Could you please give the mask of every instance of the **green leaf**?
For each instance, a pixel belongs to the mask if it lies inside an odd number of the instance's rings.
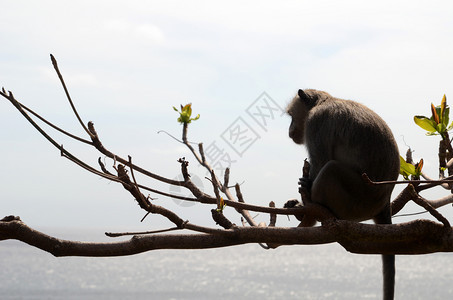
[[[444,115],[444,113],[447,106],[446,101],[446,95],[444,94],[442,99],[441,102],[440,109],[440,113],[441,119]]]
[[[437,123],[434,121],[424,116],[414,116],[414,122],[419,126],[430,133],[433,133],[437,131]]]
[[[437,124],[441,123],[440,122],[439,114],[440,112],[440,106],[439,108],[434,106],[435,105],[431,103],[431,107],[432,117],[431,119]]]
[[[415,166],[406,162],[404,158],[400,156],[400,174],[406,179],[408,179],[409,175],[416,175],[416,173]]]
[[[216,210],[221,213],[222,213],[225,207],[226,207],[226,203],[224,203],[224,199],[221,197],[220,196],[220,201],[218,205],[218,208]]]
[[[188,124],[192,122],[190,121],[196,120],[200,118],[200,117],[199,113],[195,118],[191,118],[192,113],[191,104],[191,103],[187,104],[185,106],[181,105],[181,111],[180,111],[174,107],[172,108],[176,111],[179,112],[180,115],[177,120],[182,124]]]
[[[442,123],[438,123],[440,124],[437,124],[436,129],[437,132],[442,133],[445,131],[445,128],[443,124]]]
[[[444,111],[444,114],[442,118],[442,124],[446,127],[444,128],[448,128],[449,118],[449,112],[450,110],[448,106],[447,106]]]
[[[424,162],[424,161],[422,158],[415,166],[415,170],[416,176],[420,176],[423,168]]]
[[[447,131],[451,130],[453,127],[453,122],[447,127]]]

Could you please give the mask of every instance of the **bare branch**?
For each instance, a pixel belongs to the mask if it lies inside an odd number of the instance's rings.
[[[140,191],[137,186],[136,186],[131,182],[124,165],[120,164],[117,169],[118,173],[118,178],[121,182],[124,188],[130,192],[134,197],[137,202],[142,209],[153,214],[159,214],[165,217],[173,223],[179,228],[184,228],[186,222],[183,220],[173,212],[163,207],[157,205],[151,204],[148,200]]]
[[[188,129],[188,124],[184,122],[183,126],[182,141],[189,149],[200,165],[204,167],[211,173],[214,171],[205,158],[202,144],[198,144],[200,151],[202,157],[201,158],[188,141],[187,137]],[[220,180],[215,177],[216,184],[222,192],[226,195],[227,199],[231,201],[235,201],[227,186],[221,183]],[[244,217],[251,226],[256,226],[258,225],[251,216],[247,210],[238,208],[238,212]]]
[[[229,180],[230,172],[230,168],[227,167],[225,170],[224,178],[224,182],[223,184],[227,190],[228,188]]]
[[[409,186],[405,187],[400,193],[391,203],[391,211],[392,215],[394,215],[398,213],[407,203],[411,200],[412,194],[409,188]]]
[[[236,182],[235,188],[236,194],[239,202],[244,203],[244,201],[242,193],[240,189],[240,185],[237,183]]]
[[[275,227],[277,219],[277,215],[273,213],[270,214],[270,219],[269,226],[271,227]],[[269,208],[270,207],[274,208],[275,206],[275,204],[272,200],[269,204]]]
[[[105,235],[109,237],[116,237],[134,235],[139,235],[154,234],[168,232],[177,230],[181,230],[182,229],[177,227],[173,227],[171,228],[159,230],[150,231],[138,232],[127,232],[119,233],[105,232]]]
[[[50,142],[60,151],[61,155],[94,174],[122,184],[146,213],[145,217],[151,214],[161,215],[173,223],[175,227],[158,230],[139,232],[105,233],[109,236],[135,235],[130,240],[113,243],[88,243],[60,240],[29,228],[18,217],[10,216],[0,219],[0,240],[16,239],[49,252],[56,256],[109,256],[128,255],[156,249],[199,249],[220,247],[250,243],[257,243],[267,248],[295,244],[319,244],[337,242],[349,251],[357,253],[392,254],[417,254],[444,251],[453,251],[453,238],[449,221],[434,208],[453,202],[453,195],[435,200],[427,200],[419,195],[420,191],[438,185],[448,185],[453,183],[453,176],[440,180],[422,180],[372,182],[365,173],[364,180],[373,185],[388,184],[409,184],[391,204],[393,214],[397,213],[410,199],[427,210],[442,224],[421,220],[414,222],[392,225],[373,225],[337,220],[327,208],[311,202],[309,196],[308,161],[304,164],[300,190],[304,206],[295,208],[275,208],[275,204],[272,200],[268,207],[246,204],[239,185],[235,185],[236,199],[229,188],[230,168],[226,168],[222,183],[206,159],[202,143],[198,143],[198,152],[194,148],[194,143],[188,141],[188,123],[183,123],[182,142],[170,135],[171,137],[187,146],[199,164],[209,171],[215,197],[205,194],[192,182],[188,168],[189,162],[182,158],[178,160],[184,180],[178,181],[160,176],[132,163],[131,155],[126,159],[119,156],[104,147],[91,121],[85,126],[72,100],[54,57],[51,54],[51,59],[75,116],[92,141],[83,139],[61,129],[22,104],[14,98],[13,94],[2,89],[0,94],[9,100],[24,117]],[[144,190],[169,197],[218,206],[211,210],[212,217],[219,226],[209,227],[199,226],[183,219],[174,212],[164,207],[155,205],[152,198],[143,194]],[[58,131],[78,141],[91,145],[100,152],[114,161],[113,167],[117,172],[117,176],[109,172],[99,157],[98,161],[101,171],[78,159],[52,138],[35,122],[36,118]],[[163,183],[188,188],[195,198],[184,197],[159,191],[138,183],[135,177],[135,171]],[[322,226],[306,228],[283,228],[275,227],[277,214],[304,216],[320,221]],[[235,208],[251,226],[238,227],[225,217],[222,209]],[[450,144],[444,141],[449,135],[445,135],[441,147],[444,147],[440,161],[451,167],[453,150]],[[250,216],[250,211],[270,213],[269,227],[264,222],[258,226],[257,222]],[[187,229],[198,234],[163,234],[167,232]],[[407,159],[412,161],[411,152]],[[227,198],[221,197],[222,192]]]
[[[206,162],[206,158],[204,152],[203,143],[200,143],[198,144],[199,148],[199,152],[201,156],[202,162],[204,165]]]
[[[416,192],[414,187],[411,185],[409,185],[408,188],[410,192],[412,195],[412,200],[419,205],[425,209],[433,216],[438,220],[443,223],[445,227],[450,229],[451,227],[449,221],[440,213],[426,200]]]
[[[373,185],[377,185],[396,184],[410,184],[414,185],[415,184],[419,184],[423,183],[432,184],[430,187],[443,184],[444,183],[453,183],[453,176],[448,177],[444,179],[438,180],[410,180],[396,181],[398,180],[392,181],[380,181],[376,182],[371,180],[366,173],[362,173],[362,177],[366,183]]]
[[[59,70],[57,62],[55,58],[51,53],[50,55],[53,66],[55,70],[64,89],[67,98],[70,104],[72,109],[80,124],[87,134],[91,137],[92,137],[92,135],[82,120],[76,109],[74,104],[71,98],[68,90],[65,83],[62,75]]]
[[[447,162],[446,167],[448,168],[452,166],[453,166],[453,158],[451,159]]]
[[[446,196],[438,199],[432,200],[427,200],[427,202],[431,204],[434,208],[438,208],[443,206],[449,204],[453,203],[453,194],[450,194]]]
[[[94,145],[97,150],[106,156],[125,165],[129,165],[129,161],[113,153],[105,148],[101,142],[97,133],[94,127],[94,123],[90,121],[88,124],[88,128],[92,136],[92,140]],[[178,181],[166,178],[153,173],[146,170],[139,166],[132,164],[132,168],[146,176],[150,177],[157,180],[171,185],[181,186],[185,185],[183,181]]]
[[[4,97],[9,100],[33,127],[53,145],[59,150],[63,157],[67,158],[78,165],[91,172],[102,177],[112,180],[115,180],[115,178],[111,178],[100,172],[95,169],[84,162],[80,160],[71,153],[65,149],[40,127],[27,113],[21,104],[15,99],[14,95],[9,91],[7,95],[3,88],[0,95]]]
[[[425,220],[418,220],[413,222],[390,225],[374,225],[338,220],[327,223],[322,227],[300,228],[257,227],[235,227],[231,230],[223,230],[227,235],[193,234],[180,234],[135,236],[128,241],[105,243],[92,243],[61,240],[32,229],[15,217],[8,221],[0,221],[0,240],[16,239],[57,256],[94,256],[92,257],[130,255],[157,249],[201,249],[221,247],[250,243],[273,243],[290,245],[299,244],[321,244],[338,242],[350,252],[372,254],[424,254],[438,252],[453,252],[453,235],[446,231],[443,225]]]
[[[91,145],[93,145],[94,144],[90,141],[86,140],[82,138],[72,134],[64,130],[50,122],[32,110],[26,106],[19,102],[18,102],[21,107],[36,117],[40,120],[54,129],[62,133],[67,136],[72,138],[78,141]]]
[[[437,180],[435,180],[430,177],[424,172],[422,172],[421,175],[427,182],[431,181],[434,183],[428,183],[421,186],[416,186],[416,190],[420,192],[420,191],[425,190],[431,188],[435,186],[439,186],[439,185],[443,188],[448,190],[449,188],[449,184],[447,183],[442,183],[440,184],[435,181]],[[453,179],[453,176],[449,176],[449,177],[444,178],[444,180],[449,180]]]
[[[212,171],[210,172],[211,176],[211,180],[210,180],[213,186],[213,190],[216,197],[217,204],[218,208],[222,208],[220,207],[221,197],[219,192],[219,188],[214,171]]]
[[[237,226],[230,221],[229,221],[221,211],[220,209],[212,209],[211,212],[212,217],[215,222],[219,225],[226,229],[230,229]]]

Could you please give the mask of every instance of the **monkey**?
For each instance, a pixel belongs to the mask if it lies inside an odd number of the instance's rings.
[[[373,219],[376,224],[391,224],[391,209],[390,205],[391,195],[394,185],[369,185],[364,180],[361,174],[366,173],[372,181],[396,180],[399,174],[399,152],[396,142],[390,129],[383,119],[370,109],[363,105],[353,101],[336,98],[325,92],[312,89],[300,90],[287,107],[287,113],[292,117],[289,129],[289,137],[297,144],[304,144],[308,152],[310,165],[309,179],[307,185],[312,203],[320,204],[330,210],[337,219],[350,220],[358,222]],[[394,298],[395,273],[395,255],[382,255],[383,269],[383,300],[389,300]],[[304,214],[300,226],[314,226],[317,221]]]

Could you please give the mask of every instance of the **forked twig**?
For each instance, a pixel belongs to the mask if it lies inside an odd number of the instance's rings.
[[[417,193],[415,189],[412,185],[408,186],[410,192],[412,196],[412,200],[417,204],[424,208],[425,209],[434,217],[443,224],[445,228],[447,228],[451,230],[451,227],[449,221],[439,212],[429,203],[429,201],[424,198]]]

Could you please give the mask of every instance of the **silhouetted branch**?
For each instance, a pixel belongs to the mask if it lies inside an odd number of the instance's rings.
[[[448,186],[453,182],[453,176],[436,180],[422,180],[373,182],[364,173],[364,180],[370,184],[406,184],[407,186],[395,199],[391,204],[392,213],[396,214],[411,200],[430,212],[441,224],[423,220],[393,225],[373,225],[337,220],[329,210],[323,206],[312,202],[309,197],[309,162],[304,163],[300,191],[304,205],[300,207],[276,208],[274,201],[270,202],[269,207],[246,204],[238,182],[235,186],[235,197],[231,192],[229,185],[230,179],[230,169],[226,168],[222,183],[206,159],[202,142],[198,144],[197,152],[188,139],[188,123],[183,124],[181,141],[170,135],[174,139],[184,144],[190,151],[197,162],[209,172],[214,196],[204,193],[191,179],[189,168],[189,161],[184,158],[179,159],[183,180],[179,181],[161,176],[133,163],[130,155],[126,160],[104,146],[91,120],[85,125],[76,109],[59,69],[55,58],[51,55],[52,63],[57,73],[73,112],[81,125],[90,137],[91,141],[85,140],[58,127],[16,100],[12,93],[1,90],[0,95],[9,100],[28,122],[70,161],[96,175],[121,184],[135,199],[138,205],[148,214],[158,214],[168,219],[175,227],[166,229],[141,232],[109,233],[108,236],[137,235],[126,241],[111,243],[88,243],[60,240],[29,228],[18,217],[10,216],[0,219],[0,240],[13,239],[19,240],[58,256],[109,256],[128,255],[156,249],[199,249],[221,247],[250,243],[258,243],[264,247],[273,248],[280,245],[303,244],[319,244],[337,242],[349,251],[357,253],[390,254],[420,254],[444,251],[453,251],[453,238],[449,221],[435,209],[453,202],[453,195],[434,200],[426,199],[418,194],[423,190],[439,185]],[[214,221],[219,226],[211,227],[200,226],[183,219],[174,212],[163,206],[155,205],[150,197],[143,194],[144,190],[168,197],[216,206],[210,213]],[[36,123],[34,118],[77,141],[90,145],[105,156],[113,160],[113,167],[116,173],[108,171],[104,163],[98,158],[99,170],[81,160],[67,150]],[[134,176],[136,171],[147,177],[169,185],[178,186],[188,189],[194,197],[184,197],[160,191],[139,183]],[[310,228],[288,228],[276,227],[277,214],[284,215],[307,216],[321,222],[321,226]],[[231,207],[236,209],[251,226],[237,226],[223,215],[223,210]],[[451,166],[453,150],[443,135],[443,151],[440,159],[444,167]],[[251,215],[250,211],[268,213],[270,218],[268,226],[263,222],[258,225]],[[188,234],[161,234],[166,232],[188,230],[196,232]],[[407,159],[412,164],[412,153],[408,153]]]
[[[294,245],[323,244],[337,242],[350,252],[366,254],[385,254],[389,253],[402,254],[424,254],[438,252],[453,252],[453,235],[440,224],[425,220],[420,220],[392,225],[374,225],[338,220],[330,222],[320,227],[291,228],[273,227],[235,227],[229,230],[222,230],[223,234],[162,234],[133,236],[130,240],[118,242],[100,243],[69,241],[55,238],[30,228],[17,217],[0,220],[0,240],[15,239],[57,256],[94,256],[92,257],[130,255],[152,250],[163,249],[203,249],[229,246],[250,243],[275,243],[283,245]]]
[[[82,120],[76,109],[74,104],[71,98],[68,90],[64,81],[62,74],[61,74],[56,60],[52,54],[50,54],[51,60],[54,68],[57,74],[65,92],[67,98],[74,113],[80,124],[87,134],[91,137],[91,133],[90,132]]]

